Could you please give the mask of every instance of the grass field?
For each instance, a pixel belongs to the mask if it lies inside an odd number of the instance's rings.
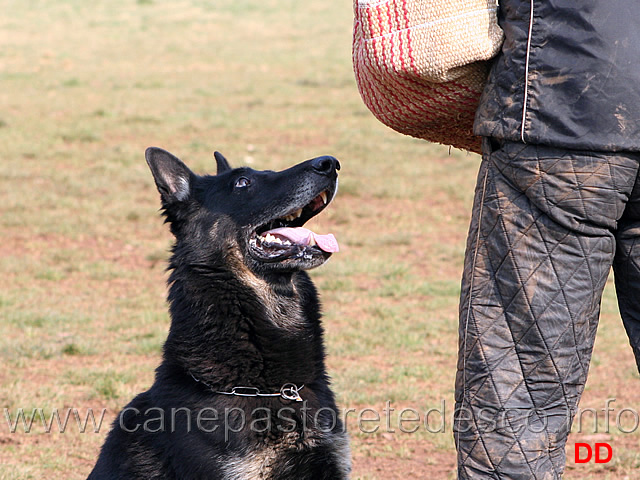
[[[340,191],[334,205],[312,223],[316,232],[334,232],[343,249],[326,266],[312,273],[323,299],[330,369],[339,403],[348,412],[356,479],[455,478],[451,422],[457,342],[457,305],[463,254],[479,157],[395,134],[377,122],[362,104],[351,72],[351,1],[303,2],[288,0],[95,0],[0,0],[0,305],[0,479],[87,478],[114,415],[137,393],[150,386],[169,323],[165,302],[165,262],[171,238],[158,213],[158,197],[142,153],[151,144],[174,152],[200,173],[214,170],[213,150],[221,150],[233,164],[278,170],[319,154],[334,154],[342,163]],[[611,283],[607,288],[591,375],[580,407],[594,409],[599,421],[596,429],[589,411],[569,441],[567,479],[640,479],[640,431],[634,413],[639,409],[640,383],[619,318]],[[88,411],[105,416],[98,434],[91,425],[83,433],[72,415],[63,434],[55,424],[49,434],[37,416],[29,433],[15,420],[20,408],[30,417],[36,408],[48,423],[76,408],[82,424]],[[609,464],[574,464],[573,447],[578,442],[610,442],[614,457]],[[603,419],[608,398],[613,411],[606,426]],[[370,421],[358,429],[357,415]],[[374,417],[393,408],[388,419]]]

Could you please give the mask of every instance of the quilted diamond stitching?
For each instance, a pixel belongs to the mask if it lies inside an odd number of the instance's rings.
[[[559,296],[563,300],[558,303],[563,305],[571,320],[564,329],[549,337],[540,329],[538,323],[534,321],[525,331],[517,335],[510,329],[514,345],[513,350],[517,355],[518,335],[521,340],[535,328],[544,346],[546,353],[543,360],[550,359],[554,365],[556,378],[560,380],[556,389],[562,388],[565,404],[571,404],[562,384],[566,380],[560,372],[550,351],[554,349],[563,339],[569,330],[574,324],[574,314],[564,289],[582,269],[586,268],[589,273],[593,273],[588,262],[584,258],[588,256],[588,252],[598,249],[602,245],[596,245],[591,248],[583,243],[580,238],[575,235],[571,237],[573,246],[580,250],[583,256],[583,260],[567,274],[560,275],[560,270],[555,262],[554,255],[559,246],[563,244],[570,235],[569,231],[560,238],[549,242],[542,233],[539,221],[545,215],[541,214],[533,215],[530,224],[518,232],[526,231],[526,235],[521,234],[516,238],[509,238],[506,234],[507,228],[502,217],[502,222],[496,221],[487,229],[486,223],[482,227],[482,235],[479,239],[484,245],[478,247],[483,249],[482,254],[486,261],[485,283],[490,284],[495,281],[495,277],[507,261],[511,261],[517,274],[520,285],[505,307],[504,298],[502,304],[506,316],[510,315],[509,310],[518,295],[522,296],[530,315],[539,316],[544,315]],[[557,281],[556,292],[541,311],[535,312],[531,301],[526,290],[526,286],[542,266],[550,267]],[[517,258],[513,256],[514,248],[535,228],[542,241],[545,250],[542,260],[532,268],[530,266],[523,272]],[[470,395],[469,391],[463,401],[473,402],[477,393],[485,387],[484,383],[490,379],[495,396],[500,399],[500,406],[504,407],[508,402],[511,396],[523,383],[527,385],[525,377],[505,396],[495,384],[494,373],[511,354],[511,349],[502,355],[493,359],[492,363],[484,382],[475,386],[476,394]],[[548,195],[544,196],[547,209],[551,211],[555,208],[561,208],[561,202],[570,200],[577,193],[577,198],[582,211],[586,214],[587,209],[585,199],[581,188],[586,180],[580,177],[574,168],[574,178],[576,187],[555,202],[550,199]],[[496,234],[495,229],[500,227],[508,243],[508,253],[495,264],[495,260],[486,249],[487,239]],[[475,317],[477,312],[472,306],[465,321],[474,325],[475,338],[463,354],[469,354],[479,346],[481,356],[485,355],[483,344],[485,336],[490,334],[492,329],[487,327],[482,331]],[[467,301],[471,304],[478,298],[478,293],[487,288],[483,285],[477,285],[469,295]],[[519,363],[523,378],[527,371],[529,375],[537,369],[541,362],[535,366],[525,368],[521,359]],[[516,448],[517,439],[506,451],[496,466],[498,468],[512,449]],[[471,452],[483,440],[479,436],[467,452]],[[586,375],[584,361],[579,360],[578,363],[582,369],[582,374]],[[518,444],[518,451],[526,458],[522,446]],[[592,278],[591,284],[593,288],[597,287],[597,280]],[[574,345],[579,344],[577,335],[573,334]],[[523,195],[505,199],[512,202]],[[550,166],[545,169],[539,168],[543,176]],[[558,475],[556,465],[552,461],[552,467]],[[529,391],[530,400],[534,403],[534,398]],[[488,455],[486,445],[483,445],[484,452]],[[477,429],[477,419],[474,418],[474,423]],[[560,455],[554,454],[557,462]],[[498,197],[498,208],[502,205]],[[587,178],[593,176],[596,172],[592,172]],[[575,363],[576,357],[571,356],[573,362]],[[558,164],[560,159],[553,163]],[[537,179],[535,183],[541,180]]]

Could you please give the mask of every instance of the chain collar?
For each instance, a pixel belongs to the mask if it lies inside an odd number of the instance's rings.
[[[278,393],[263,393],[256,387],[251,387],[241,386],[233,387],[229,392],[214,390],[211,386],[195,377],[191,372],[189,372],[191,376],[196,382],[201,383],[209,388],[213,392],[217,394],[244,397],[280,397],[285,400],[300,402],[303,400],[298,392],[304,388],[304,385],[299,387],[292,383],[287,383],[283,385]]]

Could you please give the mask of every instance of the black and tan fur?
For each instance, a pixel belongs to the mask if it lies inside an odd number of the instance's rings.
[[[318,157],[281,172],[232,169],[222,155],[216,153],[218,175],[196,176],[179,159],[161,149],[149,148],[145,154],[159,191],[165,216],[176,239],[170,263],[169,296],[171,327],[152,388],[134,398],[116,419],[89,480],[122,479],[298,480],[311,479],[341,480],[349,478],[350,464],[348,442],[330,387],[324,363],[323,334],[316,291],[305,270],[323,264],[330,255],[316,247],[295,245],[286,247],[256,243],[257,234],[277,226],[300,226],[323,209],[336,193],[339,164],[333,157]],[[297,385],[302,402],[284,398],[225,395],[236,387],[252,387],[239,392],[278,393],[285,384]]]

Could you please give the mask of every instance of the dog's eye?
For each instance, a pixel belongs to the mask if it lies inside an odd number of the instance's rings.
[[[241,177],[237,179],[235,185],[236,188],[244,188],[249,186],[251,182],[250,181],[248,178],[244,177]]]

